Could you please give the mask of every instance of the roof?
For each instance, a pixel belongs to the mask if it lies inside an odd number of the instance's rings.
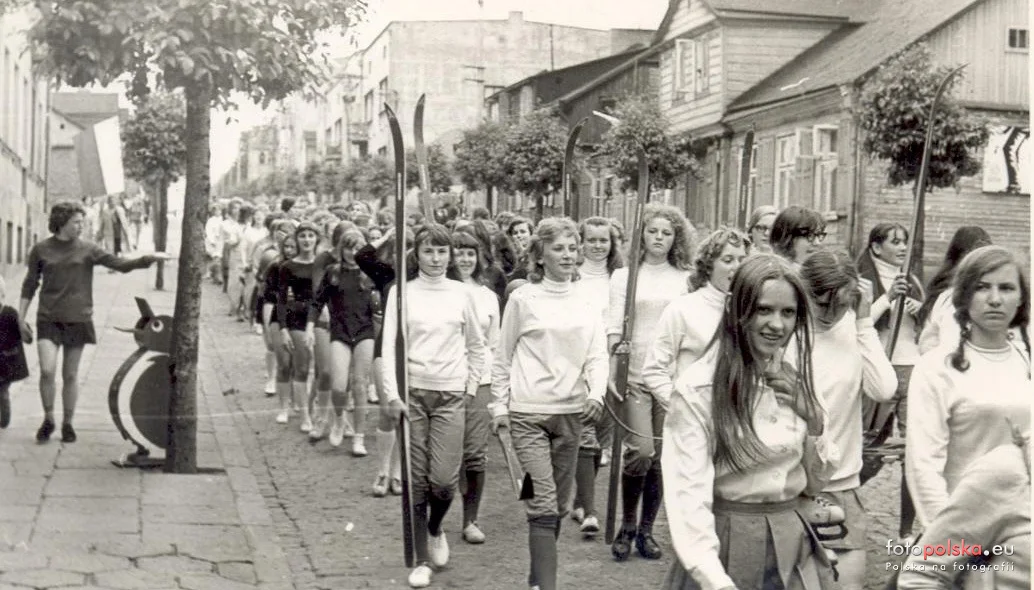
[[[118,94],[112,93],[97,93],[82,91],[78,92],[59,92],[51,94],[51,106],[71,121],[84,128],[120,114]]]
[[[539,78],[561,75],[578,70],[590,70],[604,68],[606,72],[610,71],[609,65],[617,66],[629,57],[642,52],[644,48],[637,44],[619,53],[552,70],[544,70],[526,77],[495,92],[487,97],[486,100],[492,100],[503,94],[523,86]]]
[[[728,111],[732,112],[779,101],[790,96],[814,92],[857,81],[886,60],[983,0],[872,0],[875,8],[870,21],[863,24],[845,26],[834,32],[737,98],[729,106]],[[793,86],[794,93],[782,89]],[[737,2],[746,0],[722,0]]]
[[[783,0],[760,3],[756,0],[701,0],[719,17],[785,18],[790,17],[830,19],[857,22],[863,20],[871,5],[880,0]],[[653,44],[660,43],[667,35],[672,20],[679,7],[685,5],[684,0],[670,0],[668,8],[654,37]]]
[[[558,98],[557,102],[563,105],[577,99],[601,85],[617,77],[644,59],[653,55],[662,49],[661,45],[655,44],[648,48],[636,51],[633,56],[615,67],[609,70],[592,80]]]

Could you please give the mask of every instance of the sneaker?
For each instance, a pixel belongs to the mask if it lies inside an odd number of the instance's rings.
[[[600,527],[598,519],[595,515],[590,515],[583,520],[579,529],[584,537],[593,537],[600,532]]]
[[[76,432],[73,427],[70,423],[63,423],[61,430],[62,436],[61,441],[64,443],[72,443],[76,442],[77,438]]]
[[[428,535],[428,554],[432,565],[441,568],[448,564],[449,556],[449,547],[446,535],[444,530],[440,530],[438,536]]]
[[[342,414],[341,418],[343,437],[353,437],[355,433],[354,427],[350,418],[347,412]]]
[[[289,420],[289,410],[285,409],[279,412],[276,417],[276,423],[281,424],[287,424]]]
[[[388,489],[388,475],[378,475],[378,476],[372,488],[373,496],[380,498],[386,496]]]
[[[255,324],[253,329],[255,334],[261,336],[263,335],[263,330],[260,324]]]
[[[579,507],[574,509],[573,509],[571,513],[571,517],[575,522],[582,523],[585,517],[584,510],[583,508]]]
[[[429,586],[431,581],[432,570],[427,564],[421,564],[414,569],[409,576],[408,581],[410,588],[424,588]]]
[[[611,460],[611,449],[604,449],[601,451],[600,464],[601,467],[609,465]]]
[[[39,428],[36,434],[36,440],[41,443],[48,442],[55,429],[55,425],[52,419],[46,418],[45,419]]]
[[[485,535],[475,522],[471,522],[462,530],[462,537],[468,544],[483,544],[486,538]]]
[[[353,440],[351,452],[353,456],[358,457],[364,457],[368,455],[368,453],[364,443],[364,440],[357,435]]]
[[[403,487],[401,479],[396,477],[392,477],[390,481],[390,491],[393,495],[397,496],[401,496],[403,491]]]
[[[0,428],[5,428],[10,425],[11,413],[11,407],[9,394],[7,393],[0,395]]]
[[[329,436],[329,442],[332,447],[337,448],[342,444],[345,435],[344,422],[339,418],[335,418],[331,426]]]
[[[843,508],[833,503],[824,497],[819,496],[817,497],[804,499],[799,510],[809,524],[816,526],[828,526],[843,523],[846,517]]]
[[[379,404],[379,399],[375,385],[371,384],[368,388],[367,395],[367,402],[372,405],[376,405]]]
[[[306,433],[310,433],[313,429],[313,425],[310,417],[306,415],[303,419],[299,427],[301,432]]]
[[[328,424],[326,419],[316,419],[313,424],[308,434],[309,441],[314,443],[320,440],[326,436],[329,429]]]
[[[276,387],[276,383],[275,378],[271,380],[267,381],[264,390],[266,397],[274,397],[277,393]]]

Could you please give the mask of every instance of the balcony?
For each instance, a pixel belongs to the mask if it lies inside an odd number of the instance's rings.
[[[348,135],[350,143],[365,143],[369,141],[369,124],[365,122],[359,123],[350,123],[348,127]]]

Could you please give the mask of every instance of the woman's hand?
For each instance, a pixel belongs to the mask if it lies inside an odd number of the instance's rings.
[[[804,420],[810,424],[815,417],[806,401],[804,393],[799,386],[799,376],[796,370],[788,363],[784,361],[770,365],[765,372],[766,383],[774,392],[778,402],[789,406]]]
[[[630,352],[630,344],[618,342],[614,347],[610,359],[610,371],[608,379],[608,390],[618,402],[624,402],[624,392],[620,392],[617,387],[618,359],[618,355],[628,355]]]
[[[910,315],[915,316],[919,311],[922,305],[922,302],[914,298],[908,297],[905,301],[905,311]]]
[[[493,434],[498,434],[500,429],[509,429],[510,425],[509,414],[504,414],[499,416],[493,416],[491,424],[491,429]]]
[[[891,285],[886,292],[888,299],[892,301],[903,295],[907,295],[909,288],[908,280],[905,274],[898,274],[895,278]]]
[[[313,326],[309,325],[306,329],[304,335],[304,345],[311,350],[314,346],[315,339]]]
[[[294,352],[294,345],[293,340],[288,329],[283,327],[281,330],[281,345],[289,352]]]
[[[28,322],[23,319],[19,318],[18,324],[22,342],[26,344],[32,344],[34,340],[34,334],[32,329]]]
[[[602,415],[604,409],[602,403],[594,399],[588,399],[583,409],[582,418],[585,420],[589,420],[594,423],[598,422]]]
[[[409,419],[408,410],[406,406],[401,400],[396,398],[390,401],[386,410],[388,416],[393,422],[398,420],[404,416],[407,420]]]

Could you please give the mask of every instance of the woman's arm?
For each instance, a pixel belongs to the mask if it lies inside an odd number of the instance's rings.
[[[123,273],[131,271],[150,267],[157,259],[154,255],[146,255],[130,259],[117,256],[104,250],[95,244],[91,244],[90,258],[93,265],[100,265]]]
[[[382,350],[383,366],[382,377],[385,393],[390,401],[401,400],[398,389],[398,383],[395,368],[397,355],[396,350],[396,341],[399,319],[395,300],[397,296],[397,286],[392,286],[389,292],[384,316],[382,332]]]
[[[524,303],[523,299],[512,294],[508,304],[503,312],[498,346],[496,350],[492,372],[492,383],[491,387],[492,399],[487,406],[493,418],[509,415],[509,403],[511,395],[510,384],[510,377],[513,355],[520,335],[521,315]]]
[[[876,401],[882,402],[891,400],[895,395],[897,387],[897,377],[893,366],[884,351],[870,316],[856,320],[857,340],[862,360],[862,378],[861,389],[864,394]]]
[[[360,270],[366,274],[373,282],[378,291],[382,290],[384,286],[391,282],[395,279],[395,275],[394,268],[389,264],[384,263],[377,258],[376,249],[372,244],[366,244],[355,253],[355,261]],[[377,243],[383,240],[383,238],[374,242]]]
[[[679,351],[681,340],[687,329],[680,306],[673,302],[666,307],[661,316],[654,334],[654,339],[648,350],[641,373],[644,383],[656,398],[666,407],[674,389],[673,375],[675,362]]]
[[[953,393],[947,389],[953,386],[950,380],[933,369],[934,363],[922,361],[916,365],[911,376],[907,399],[907,410],[906,448],[916,451],[905,453],[905,472],[918,518],[925,525],[930,523],[947,504],[949,496],[944,472],[950,435],[948,420],[950,416],[950,406],[946,398]]]
[[[468,395],[475,396],[480,383],[481,376],[484,370],[484,365],[487,359],[486,352],[485,336],[482,332],[478,318],[473,290],[465,287],[466,303],[463,309],[463,329],[468,369],[468,374],[465,391]]]

